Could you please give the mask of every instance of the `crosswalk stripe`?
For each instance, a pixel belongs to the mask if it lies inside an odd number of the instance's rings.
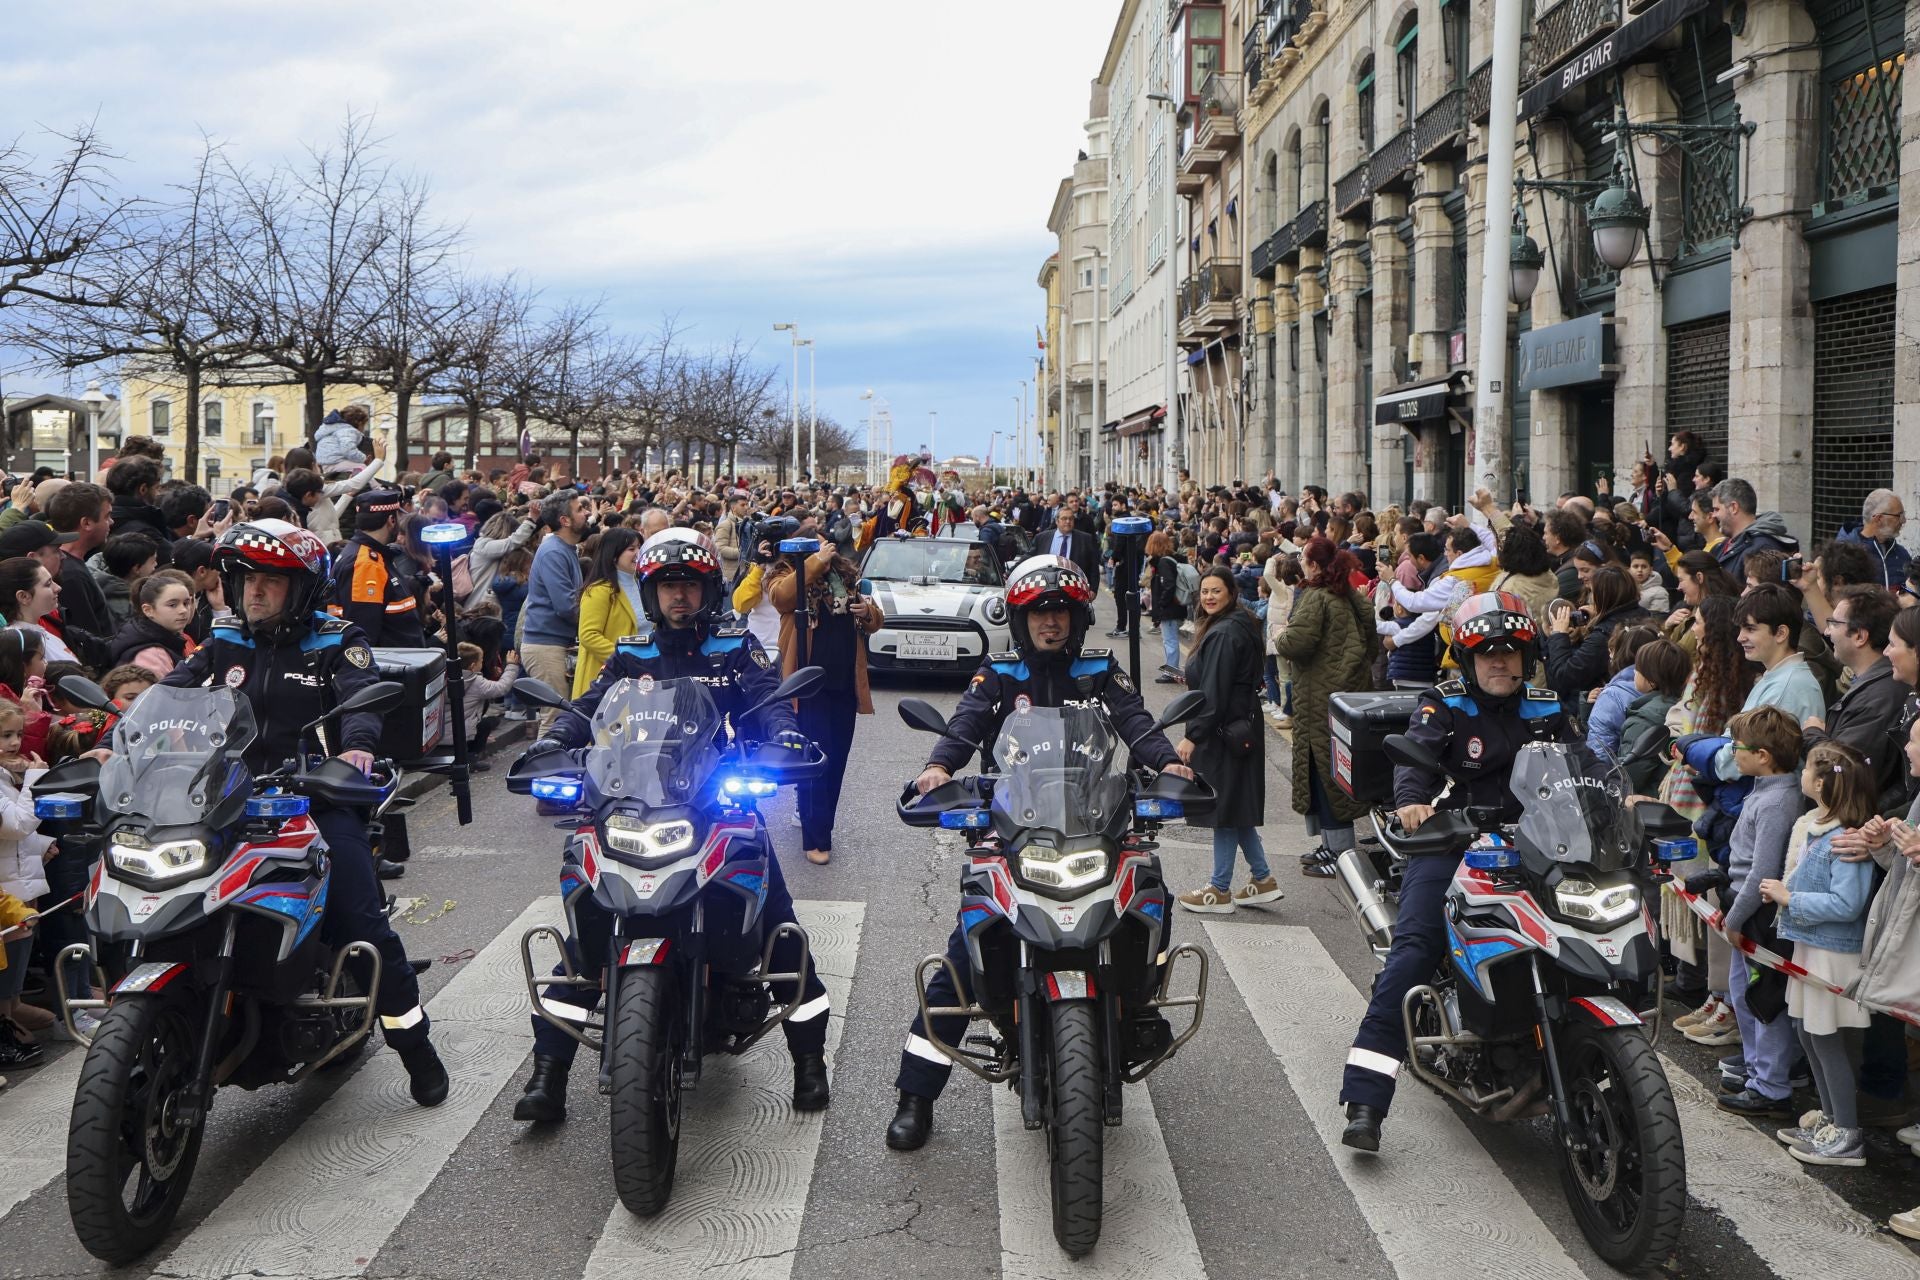
[[[791,1274],[826,1114],[798,1114],[791,1109],[792,1070],[783,1032],[772,1032],[742,1058],[709,1057],[698,1089],[686,1097],[672,1200],[656,1218],[639,1219],[616,1201],[585,1268],[584,1280],[650,1275],[716,1277],[725,1280],[786,1280]],[[831,1070],[844,1022],[864,918],[864,902],[796,901],[796,915],[809,934],[817,967],[832,1002],[825,1053]]]
[[[0,1218],[64,1171],[66,1155],[66,1132],[84,1051],[76,1048],[28,1076],[16,1072],[9,1087],[0,1096],[0,1148],[8,1153],[0,1163]]]
[[[519,950],[522,932],[538,924],[561,924],[560,899],[543,896],[494,938],[427,1004],[435,1044],[452,1078],[451,1093],[437,1109],[419,1109],[408,1096],[406,1075],[395,1053],[380,1051],[318,1109],[156,1269],[156,1277],[223,1277],[246,1274],[344,1276],[363,1271],[525,1058],[532,1041]]]
[[[1053,1235],[1047,1136],[1025,1130],[1019,1098],[1003,1086],[993,1088],[993,1122],[1000,1203],[1001,1273],[1003,1280],[1049,1280],[1069,1273],[1077,1280],[1119,1280],[1136,1277],[1157,1280],[1205,1280],[1205,1269],[1148,1086],[1143,1084],[1126,1088],[1123,1125],[1104,1130],[1102,1233],[1094,1251],[1076,1262],[1069,1260]]]
[[[1920,1257],[1877,1232],[1877,1227],[1791,1157],[1777,1140],[1719,1109],[1709,1091],[1681,1064],[1662,1057],[1680,1114],[1687,1156],[1688,1189],[1692,1197],[1730,1218],[1741,1237],[1781,1280],[1920,1280]]]
[[[1340,1145],[1341,1113],[1335,1103],[1346,1052],[1366,1004],[1310,929],[1296,926],[1254,928],[1209,922],[1208,937],[1325,1144],[1335,1154],[1333,1163],[1372,1229],[1379,1245],[1400,1276],[1477,1275],[1578,1278],[1584,1274],[1463,1122],[1440,1097],[1408,1081],[1396,1092],[1391,1153],[1382,1159],[1358,1155]],[[1472,1213],[1459,1210],[1470,1199]]]

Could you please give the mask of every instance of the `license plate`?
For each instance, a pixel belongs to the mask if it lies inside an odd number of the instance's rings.
[[[898,652],[899,659],[952,662],[958,658],[958,636],[953,634],[933,633],[904,633]]]

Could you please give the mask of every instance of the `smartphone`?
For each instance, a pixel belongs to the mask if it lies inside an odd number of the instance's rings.
[[[208,511],[208,518],[216,523],[227,518],[231,507],[230,499],[222,498],[213,501]]]
[[[1781,568],[1782,580],[1786,582],[1797,582],[1801,579],[1804,567],[1804,557],[1796,555],[1785,560]]]

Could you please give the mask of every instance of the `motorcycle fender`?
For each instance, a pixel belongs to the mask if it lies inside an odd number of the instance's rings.
[[[1608,996],[1577,996],[1567,999],[1569,1014],[1606,1029],[1644,1026],[1643,1020],[1631,1009],[1618,999]]]
[[[1559,940],[1559,954],[1553,959],[1562,969],[1585,980],[1604,986],[1611,986],[1616,980],[1614,966],[1604,958],[1592,943],[1581,937],[1563,934]]]
[[[151,962],[141,964],[131,971],[112,988],[110,996],[115,997],[140,993],[157,994],[188,970],[188,965],[181,962]]]
[[[1072,1000],[1090,1000],[1097,996],[1094,978],[1089,972],[1080,970],[1060,970],[1047,972],[1044,977],[1044,988],[1049,1004]]]
[[[153,891],[108,877],[103,877],[99,893],[87,915],[91,931],[107,942],[165,937],[193,926],[204,919],[204,881],[191,882],[169,889]]]
[[[615,915],[653,917],[670,914],[684,906],[699,892],[703,882],[694,861],[687,859],[658,870],[644,870],[608,860],[600,864],[600,877],[594,889],[595,901]]]
[[[1120,919],[1114,910],[1109,888],[1093,898],[1067,902],[1041,899],[1036,896],[1023,894],[1014,923],[1016,935],[1037,949],[1052,951],[1074,948],[1091,948],[1117,930]]]

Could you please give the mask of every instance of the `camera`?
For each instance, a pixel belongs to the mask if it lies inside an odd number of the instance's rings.
[[[1581,627],[1589,625],[1592,620],[1591,610],[1576,608],[1569,613],[1569,624],[1574,627]]]
[[[792,538],[797,534],[800,526],[798,520],[788,515],[758,518],[750,527],[747,544],[751,549],[750,558],[755,562],[769,564],[779,560],[779,544],[783,539]],[[767,550],[763,553],[760,546],[767,543]]]

